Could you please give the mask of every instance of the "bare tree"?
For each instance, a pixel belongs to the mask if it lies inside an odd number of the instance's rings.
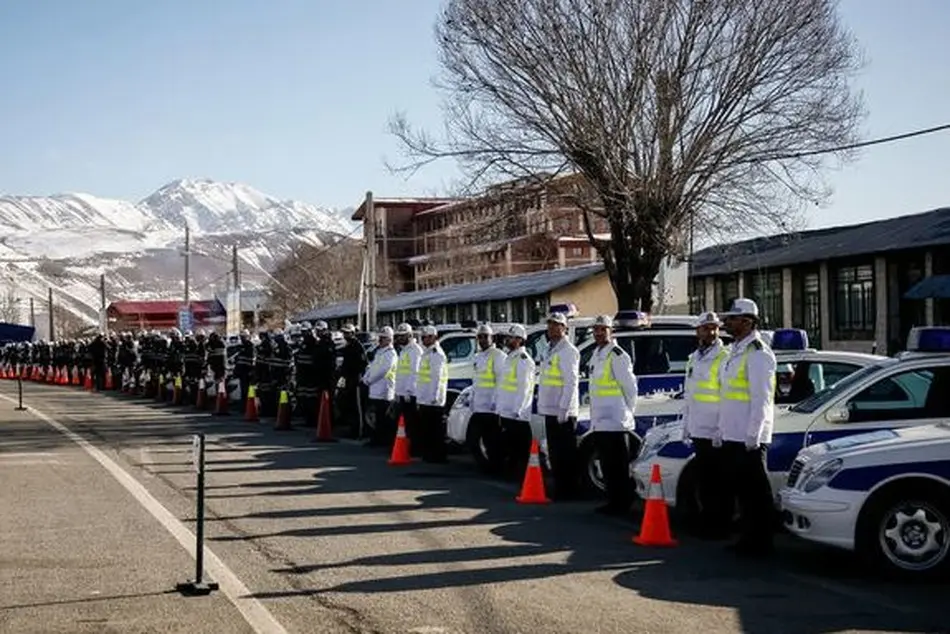
[[[17,296],[16,288],[12,285],[8,285],[0,296],[0,321],[7,323],[18,324],[21,318],[21,300]]]
[[[274,312],[273,320],[278,323],[307,309],[337,302],[357,299],[360,288],[364,248],[360,241],[346,238],[342,238],[329,246],[320,247],[300,242],[288,256],[282,260],[273,273],[269,293]]]
[[[439,158],[456,158],[474,182],[545,173],[582,175],[575,197],[584,207],[588,237],[603,257],[621,307],[651,308],[654,282],[664,256],[686,257],[693,224],[700,237],[734,236],[746,231],[786,230],[801,223],[803,205],[824,201],[830,193],[822,176],[830,158],[849,159],[849,153],[826,151],[853,143],[864,112],[849,83],[862,64],[854,40],[840,22],[834,0],[521,0],[449,0],[435,27],[443,73],[437,85],[444,95],[445,121],[442,139],[414,130],[401,114],[390,123],[409,157],[398,169],[411,171]],[[594,215],[605,218],[611,239],[597,240],[590,228]]]

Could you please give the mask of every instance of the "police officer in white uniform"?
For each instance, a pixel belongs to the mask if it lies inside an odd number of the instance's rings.
[[[554,499],[559,500],[570,500],[576,497],[579,479],[577,438],[575,431],[579,406],[579,352],[566,335],[568,326],[567,316],[562,313],[552,313],[547,319],[547,334],[550,346],[546,357],[541,364],[539,380],[537,410],[544,418],[548,453],[553,471],[554,483]]]
[[[630,453],[628,433],[635,428],[634,412],[638,395],[638,390],[631,357],[612,340],[612,317],[605,315],[596,317],[593,328],[596,348],[589,362],[589,385],[591,425],[594,445],[600,460],[608,502],[596,510],[600,513],[615,516],[626,516],[630,511],[633,495],[629,471]]]
[[[524,342],[527,336],[524,326],[515,323],[508,330],[508,352],[496,396],[496,407],[502,430],[502,443],[505,454],[504,460],[506,475],[519,478],[523,476],[527,467],[533,435],[530,421],[534,393],[536,365],[524,348]]]
[[[364,372],[363,383],[368,386],[369,410],[373,415],[373,432],[367,446],[391,446],[394,440],[395,430],[390,414],[392,404],[395,397],[395,385],[397,357],[393,344],[393,329],[386,325],[378,333],[378,343],[373,360]]]
[[[415,458],[420,455],[416,440],[418,424],[418,410],[416,398],[417,375],[423,351],[413,335],[412,325],[406,323],[398,324],[395,330],[395,344],[398,349],[398,353],[395,386],[396,401],[394,414],[397,424],[399,416],[403,417],[407,437],[410,441],[410,451]]]
[[[472,414],[469,421],[468,438],[474,439],[471,448],[479,468],[489,474],[500,474],[503,466],[503,455],[500,424],[496,409],[496,395],[503,373],[506,357],[505,353],[495,346],[493,340],[493,331],[490,325],[484,323],[478,327],[476,335],[478,348],[474,362],[474,378],[470,403]]]
[[[737,543],[729,548],[741,556],[754,557],[766,556],[772,552],[775,507],[767,469],[767,451],[772,439],[774,407],[776,360],[773,352],[758,332],[759,311],[755,301],[739,297],[724,316],[724,325],[734,341],[721,369],[721,401],[719,423],[727,484],[725,489],[726,499],[738,497],[741,515],[741,534]]]
[[[421,331],[422,335],[423,350],[417,375],[416,392],[416,399],[419,409],[419,428],[416,436],[421,442],[420,453],[423,460],[430,463],[443,463],[447,461],[446,440],[446,423],[443,415],[446,401],[448,372],[446,356],[438,341],[438,332],[434,326],[424,326]]]
[[[719,429],[721,365],[729,353],[719,335],[720,322],[715,312],[707,312],[700,316],[696,325],[698,348],[688,357],[684,387],[682,418],[684,429],[684,443],[693,445],[695,454],[693,459],[699,495],[700,511],[698,525],[693,528],[697,536],[708,539],[724,539],[728,537],[734,503],[723,498],[722,465],[722,440]]]

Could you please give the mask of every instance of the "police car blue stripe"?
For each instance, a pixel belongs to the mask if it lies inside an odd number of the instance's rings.
[[[932,475],[950,483],[950,460],[927,461],[901,464],[884,464],[843,470],[830,481],[827,486],[833,489],[849,491],[868,491],[878,484],[895,476],[905,474],[909,475],[914,474]]]

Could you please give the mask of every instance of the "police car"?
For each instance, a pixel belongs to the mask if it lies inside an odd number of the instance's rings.
[[[810,446],[799,453],[789,474],[787,485],[780,493],[783,521],[788,530],[803,539],[853,551],[880,570],[897,576],[922,577],[945,575],[950,571],[950,420],[937,424],[860,434]]]
[[[848,361],[842,356],[840,363],[849,363],[860,368],[786,409],[777,409],[774,420],[773,440],[768,453],[767,463],[774,492],[780,490],[784,484],[797,454],[804,446],[871,431],[934,423],[950,415],[950,357],[941,346],[950,344],[935,335],[919,336],[916,329],[909,338],[908,350],[895,358],[878,357],[848,353]],[[638,493],[643,497],[648,490],[650,472],[653,464],[659,464],[664,483],[664,491],[668,504],[687,514],[694,514],[698,509],[695,474],[690,467],[693,448],[682,442],[682,424],[675,423],[659,426],[647,434],[633,468]],[[948,329],[930,329],[926,332],[950,333]],[[820,352],[823,358],[833,359],[831,352]]]

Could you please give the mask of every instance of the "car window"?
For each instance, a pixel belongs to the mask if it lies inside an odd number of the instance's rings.
[[[820,390],[835,384],[862,367],[856,364],[841,362],[812,362],[811,369],[812,378],[816,381],[816,386]]]
[[[781,405],[789,405],[801,402],[832,385],[859,369],[858,365],[837,362],[833,363],[816,361],[803,360],[798,362],[779,363],[776,372],[776,386],[775,403]]]
[[[546,358],[550,347],[545,330],[539,330],[529,334],[525,342],[525,347],[537,364]]]
[[[696,335],[691,331],[684,331],[683,333],[655,335],[645,333],[637,336],[617,337],[614,341],[634,359],[634,373],[638,376],[664,374],[684,374],[689,355],[697,348]],[[581,351],[580,365],[582,373],[586,373],[596,345],[591,345]]]
[[[475,348],[475,341],[474,337],[460,336],[443,339],[440,344],[449,362],[460,361],[466,360],[473,355]]]
[[[794,405],[789,409],[793,412],[809,414],[813,413],[833,400],[842,392],[849,389],[855,384],[863,380],[882,369],[883,365],[875,364],[858,370],[822,390],[817,391],[814,395]]]
[[[891,420],[912,420],[950,416],[950,399],[946,395],[950,387],[950,367],[940,367],[932,369],[908,370],[883,378],[851,398],[847,404],[849,411],[849,422],[867,422]]]

